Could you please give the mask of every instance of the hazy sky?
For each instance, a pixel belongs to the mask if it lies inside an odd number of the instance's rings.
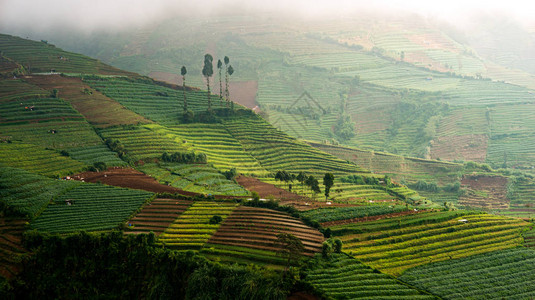
[[[471,15],[475,13],[500,13],[515,17],[526,22],[530,22],[535,19],[535,1],[519,0],[498,1],[494,0],[477,1],[465,0],[369,0],[365,1],[359,0],[202,0],[65,0],[0,0],[0,32],[9,32],[17,29],[28,28],[36,30],[46,30],[58,25],[87,30],[107,28],[123,28],[145,23],[173,14],[187,12],[188,15],[207,13],[216,13],[224,10],[248,12],[259,11],[297,13],[307,16],[321,16],[325,14],[340,14],[357,13],[363,9],[385,11],[399,10],[419,13],[426,16],[451,20],[455,23],[469,20]]]

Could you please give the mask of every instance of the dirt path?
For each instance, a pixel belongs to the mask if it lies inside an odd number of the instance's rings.
[[[332,221],[321,223],[320,224],[324,227],[329,227],[338,225],[342,225],[355,223],[366,222],[384,219],[409,215],[432,211],[433,210],[420,210],[416,211],[412,210],[408,210],[408,211],[379,215],[375,216],[371,216],[363,218],[355,218],[342,220]]]

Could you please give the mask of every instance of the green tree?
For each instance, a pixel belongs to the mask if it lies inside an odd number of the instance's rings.
[[[229,78],[228,69],[229,63],[230,61],[228,56],[225,56],[224,58],[225,70],[225,97],[227,104],[227,109],[229,106]]]
[[[321,192],[320,188],[319,187],[319,183],[317,179],[316,179],[311,175],[306,179],[305,183],[311,190],[314,194],[314,195]]]
[[[302,191],[303,195],[304,193],[304,184],[307,178],[307,175],[302,171],[297,175],[296,179],[301,183]]]
[[[334,175],[331,173],[326,173],[324,176],[323,181],[323,185],[325,186],[325,190],[324,192],[326,197],[326,201],[328,199],[330,192],[330,190],[334,183]]]
[[[187,101],[186,94],[185,81],[186,83],[185,75],[187,74],[187,70],[185,66],[182,66],[181,71],[182,78],[183,96],[183,109],[185,114],[187,111]]]
[[[230,103],[232,109],[234,109],[234,101],[233,103],[230,99],[230,94],[228,88],[228,82],[227,85],[226,95],[228,103]],[[232,66],[230,64],[227,70],[228,77],[229,76],[231,76],[234,72],[234,70]]]
[[[208,54],[205,54],[204,63],[204,65],[202,71],[202,75],[206,78],[207,86],[207,91],[208,109],[210,112],[211,108],[211,99],[210,82],[210,78],[213,74],[213,59],[212,55]]]
[[[286,269],[288,269],[292,261],[294,262],[298,260],[301,256],[305,249],[303,244],[299,238],[294,235],[286,233],[281,233],[277,235],[277,243],[279,247],[279,250],[277,250],[277,254],[287,259]]]
[[[219,74],[219,99],[222,106],[223,97],[222,82],[222,66],[223,64],[221,60],[219,59],[218,58],[217,66]]]

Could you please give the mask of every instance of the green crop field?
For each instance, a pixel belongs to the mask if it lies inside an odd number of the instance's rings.
[[[235,203],[227,202],[218,202],[200,201],[194,203],[173,222],[159,237],[159,242],[166,247],[174,249],[198,249],[202,247],[218,229],[221,224],[210,224],[210,220],[213,216],[218,215],[224,220],[237,206]]]
[[[50,95],[50,93],[33,85],[29,84],[24,81],[20,79],[15,79],[11,80],[0,80],[0,102],[16,101],[28,98],[45,97]]]
[[[356,260],[344,254],[338,254],[334,253],[327,260],[323,259],[318,255],[313,262],[310,270],[307,270],[305,280],[316,288],[322,291],[327,295],[336,299],[436,299],[436,297],[429,294],[425,294],[415,288],[405,285],[389,275],[378,272]]]
[[[430,292],[445,299],[529,299],[535,296],[532,286],[535,281],[535,275],[533,271],[535,266],[535,250],[523,248],[514,248],[506,250],[498,251],[421,266],[406,271],[400,279],[412,285]]]
[[[154,195],[148,192],[95,184],[86,183],[76,186],[52,201],[47,207],[31,224],[32,228],[42,231],[57,233],[72,232],[83,230],[89,231],[100,230],[107,230],[117,228],[124,222],[146,201]]]
[[[395,206],[379,205],[366,205],[368,206],[345,207],[333,207],[313,209],[302,213],[305,216],[313,220],[321,223],[326,222],[351,219],[356,218],[363,218],[394,213],[405,211],[408,207],[400,205]]]
[[[73,188],[80,184],[79,182],[52,179],[26,171],[20,169],[5,167],[0,167],[0,196],[4,204],[8,208],[29,216],[33,217],[45,208],[49,202],[57,198],[68,190]]]
[[[513,219],[485,214],[471,214],[467,212],[425,212],[420,214],[355,224],[341,225],[331,227],[333,234],[340,237],[344,243],[344,251],[366,264],[379,269],[389,274],[398,275],[408,268],[429,263],[468,256],[503,249],[516,247],[522,243],[521,232],[527,223],[517,219]]]

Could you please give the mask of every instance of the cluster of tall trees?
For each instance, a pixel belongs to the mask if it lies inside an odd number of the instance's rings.
[[[301,185],[303,195],[304,193],[304,186],[307,186],[312,192],[315,195],[321,192],[319,185],[319,181],[311,175],[308,175],[302,171],[297,175],[289,173],[284,170],[276,172],[274,178],[279,181],[288,183],[288,189],[291,193],[292,189],[292,183],[297,180]],[[327,200],[329,196],[331,187],[334,185],[334,175],[331,173],[325,173],[323,180],[323,184],[325,188],[324,193]]]
[[[235,72],[231,64],[230,66],[230,60],[228,56],[224,56],[223,63],[219,58],[217,62],[217,66],[219,77],[219,97],[220,103],[226,102],[226,107],[234,108],[233,102],[230,101],[229,84],[229,78]],[[212,112],[212,97],[211,93],[210,80],[214,73],[213,58],[212,54],[205,54],[203,63],[202,74],[206,81],[207,89],[207,108],[208,112]],[[188,110],[188,106],[186,92],[186,84],[185,86],[187,72],[187,68],[183,65],[181,69],[183,96],[183,113],[186,120],[191,120],[193,115],[192,111]],[[224,68],[225,74],[225,89],[223,94],[222,73]]]

